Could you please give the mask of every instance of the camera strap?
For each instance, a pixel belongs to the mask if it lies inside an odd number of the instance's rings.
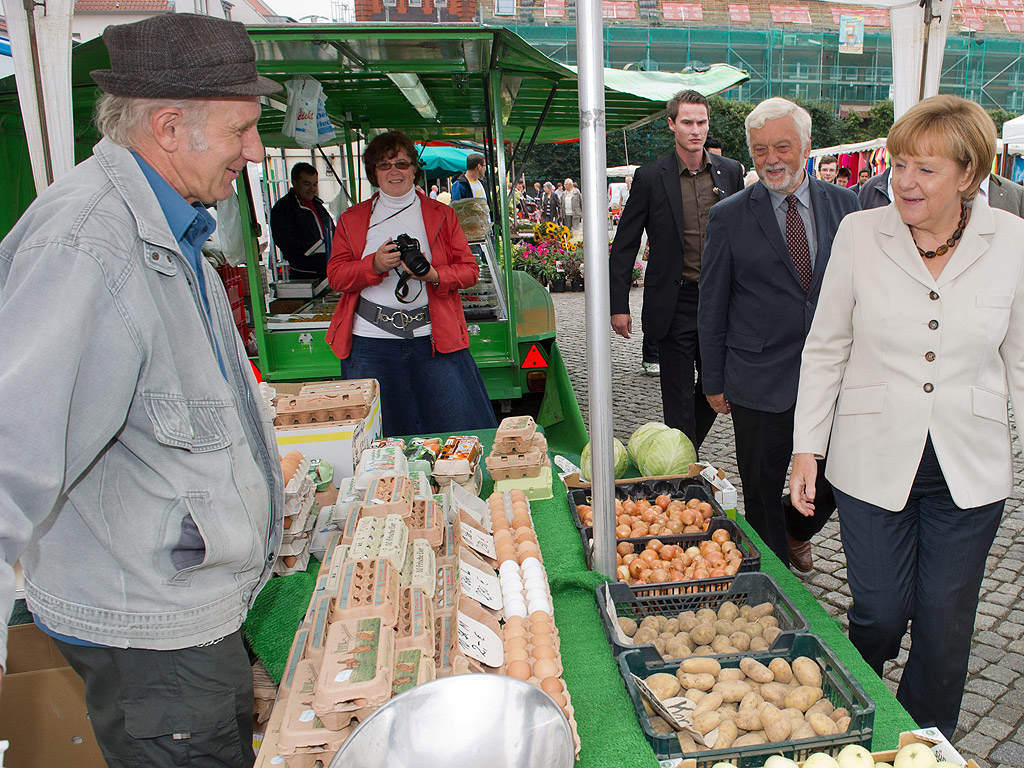
[[[385,307],[360,296],[356,309],[356,314],[375,326],[391,334],[404,339],[412,339],[414,331],[430,323],[429,306],[423,306],[411,314],[399,308]]]

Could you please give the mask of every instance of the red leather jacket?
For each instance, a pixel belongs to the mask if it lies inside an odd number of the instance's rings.
[[[430,240],[431,262],[439,277],[439,285],[426,284],[431,323],[431,336],[434,349],[444,354],[468,347],[468,333],[458,290],[474,285],[479,277],[479,269],[454,211],[451,207],[430,199],[418,190],[424,226]],[[339,359],[347,358],[351,350],[355,309],[362,289],[382,282],[383,278],[373,267],[373,254],[362,256],[375,196],[371,199],[354,206],[343,213],[337,222],[327,272],[331,289],[343,292],[325,339]]]

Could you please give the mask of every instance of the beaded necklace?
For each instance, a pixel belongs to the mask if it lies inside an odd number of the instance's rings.
[[[962,236],[967,223],[968,213],[968,209],[966,205],[966,201],[962,199],[960,217],[957,227],[950,238],[933,251],[925,251],[915,243],[920,256],[927,259],[932,259],[936,257],[945,255],[950,248],[954,247]]]

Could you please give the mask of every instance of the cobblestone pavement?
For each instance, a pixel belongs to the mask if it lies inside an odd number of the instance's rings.
[[[965,695],[954,744],[965,758],[974,758],[982,768],[1024,766],[1024,607],[1019,600],[1024,566],[1024,468],[1019,441],[1014,439],[1015,488],[990,555],[979,606]],[[663,421],[659,379],[641,375],[641,336],[637,334],[627,341],[613,333],[611,344],[614,434],[625,443],[636,428],[647,421]],[[808,589],[844,628],[848,627],[846,612],[852,601],[846,577],[846,564],[840,541],[838,520],[834,517],[813,541],[815,569],[802,578]],[[586,423],[588,414],[584,293],[553,294],[559,344]],[[731,418],[719,416],[702,449],[701,458],[724,470],[739,490],[742,510],[742,490],[736,465]],[[898,659],[886,665],[885,682],[895,692],[907,655],[909,634]],[[643,289],[633,288],[630,298],[634,324],[638,329]]]

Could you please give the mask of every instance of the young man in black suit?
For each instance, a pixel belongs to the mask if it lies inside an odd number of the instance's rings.
[[[771,98],[758,105],[746,119],[747,140],[759,181],[715,208],[710,217],[702,263],[698,325],[704,369],[703,387],[713,410],[732,414],[746,519],[783,562],[807,573],[812,567],[810,539],[824,524],[835,507],[831,490],[819,482],[814,516],[804,518],[782,495],[792,447],[793,421],[802,348],[811,323],[835,233],[844,215],[860,208],[853,191],[810,177],[805,170],[810,148],[811,117],[804,109],[785,99]]]
[[[704,147],[709,125],[709,106],[706,97],[694,91],[682,91],[667,102],[668,126],[675,138],[675,152],[644,165],[635,171],[629,199],[620,219],[610,256],[611,322],[614,331],[627,339],[633,331],[628,299],[631,276],[643,232],[647,232],[649,255],[644,284],[642,327],[645,336],[657,341],[665,423],[684,432],[698,450],[716,417],[699,388],[701,366],[697,330],[698,282],[707,221],[712,205],[743,188],[741,166],[737,161],[707,152]],[[698,387],[693,384],[696,370]]]

